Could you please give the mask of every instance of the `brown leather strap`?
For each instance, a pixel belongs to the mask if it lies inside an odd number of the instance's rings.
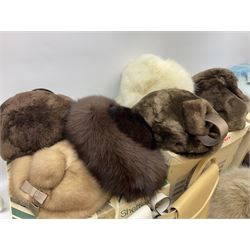
[[[210,113],[206,115],[205,121],[212,124],[213,125],[217,128],[219,132],[219,136],[218,138],[214,138],[208,135],[202,136],[198,136],[199,140],[201,141],[203,145],[210,147],[214,146],[218,144],[224,139],[228,132],[228,126],[227,124],[218,114],[214,113]]]
[[[26,180],[21,187],[21,190],[26,193],[30,195],[33,198],[40,204],[42,205],[46,199],[47,198],[47,194],[44,193],[40,191],[33,186]]]

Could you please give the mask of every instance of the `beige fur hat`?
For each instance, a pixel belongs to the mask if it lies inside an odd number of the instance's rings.
[[[89,172],[82,161],[78,159],[78,157],[70,143],[65,140],[58,143],[51,147],[37,151],[34,155],[21,157],[16,159],[10,163],[9,182],[10,193],[13,200],[29,208],[40,218],[85,218],[90,216],[103,207],[106,202],[110,198],[108,194],[103,192],[93,176]]]
[[[210,203],[209,214],[209,218],[224,219],[231,219],[250,218],[250,168],[232,168],[234,169],[226,170],[221,173],[219,183]]]
[[[163,89],[176,88],[187,90],[193,92],[194,84],[191,77],[187,71],[179,64],[173,60],[169,59],[165,60],[155,55],[151,54],[145,54],[136,58],[127,65],[122,74],[119,94],[115,101],[124,106],[131,107],[133,106],[141,99],[146,95],[151,92]]]

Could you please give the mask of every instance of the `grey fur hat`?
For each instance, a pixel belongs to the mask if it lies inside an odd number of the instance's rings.
[[[162,149],[167,150],[190,157],[199,157],[212,152],[220,147],[228,131],[227,124],[220,117],[209,102],[199,97],[188,91],[173,88],[175,89],[168,89],[152,92],[139,101],[132,109],[140,113],[151,127],[158,147]],[[215,118],[219,126],[213,126],[213,122],[211,123],[207,119],[209,116]]]
[[[223,68],[213,68],[201,72],[193,76],[193,80],[195,84],[195,94],[207,100],[212,104],[214,108],[224,120],[228,123],[229,131],[239,130],[245,127],[246,116],[248,112],[249,101],[248,97],[244,95],[237,85],[237,79],[233,72],[227,69]]]
[[[209,211],[209,218],[218,219],[250,219],[250,169],[242,167],[243,168],[232,168],[221,173],[219,183],[211,200]]]

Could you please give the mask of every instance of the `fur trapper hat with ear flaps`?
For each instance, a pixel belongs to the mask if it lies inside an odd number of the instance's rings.
[[[17,202],[27,207],[31,208],[33,212],[37,213],[38,218],[85,218],[92,215],[104,206],[110,197],[107,193],[103,192],[99,185],[84,164],[78,157],[72,146],[68,141],[64,140],[48,148],[37,151],[34,155],[21,157],[16,159],[10,163],[9,180],[9,185],[11,197]]]
[[[133,108],[133,110],[141,114],[149,125],[150,125],[153,131],[157,146],[164,150],[169,150],[175,153],[184,155],[188,157],[198,157],[209,154],[220,147],[227,132],[227,125],[207,101],[185,90],[175,89],[169,89],[152,92],[139,101]]]
[[[245,128],[246,117],[248,110],[247,105],[249,105],[249,99],[242,92],[237,85],[237,79],[231,71],[227,69],[221,68],[213,68],[201,72],[193,76],[193,80],[195,83],[195,93],[199,96],[207,100],[212,104],[214,108],[224,120],[228,123],[229,131],[239,130]]]
[[[137,113],[128,108],[122,107],[112,100],[101,96],[91,96],[79,100],[73,103],[67,119],[65,130],[65,136],[75,147],[80,158],[84,161],[91,172],[97,179],[104,190],[112,195],[118,197],[122,196],[128,201],[136,200],[137,198],[153,196],[158,189],[161,188],[164,183],[167,171],[164,159],[160,152],[156,150],[151,129],[142,117]]]
[[[38,89],[36,90],[20,93],[10,98],[1,105],[0,110],[0,154],[3,159],[7,161],[11,161],[18,157],[31,154],[44,147],[52,146],[55,143],[62,139],[63,135],[62,134],[65,121],[71,103],[71,99],[63,95],[58,95],[46,89]]]
[[[220,219],[250,219],[250,168],[234,168],[226,170],[220,174],[220,178],[219,183],[211,200],[209,210],[209,218]]]
[[[155,55],[149,54],[145,54],[138,57],[129,63],[126,67],[122,73],[119,95],[116,99],[118,103],[125,106],[130,107],[134,106],[138,101],[151,92],[163,89],[176,88],[187,90],[193,92],[194,84],[191,77],[187,71],[179,64],[173,60],[169,59],[165,60]]]

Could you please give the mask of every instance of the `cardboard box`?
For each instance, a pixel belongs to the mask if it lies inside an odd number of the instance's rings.
[[[106,206],[91,217],[89,218],[102,219],[124,219],[128,218],[131,214],[138,210],[139,208],[148,203],[148,201],[144,199],[140,199],[136,201],[127,203],[122,197],[119,201],[119,198],[112,198]]]
[[[248,130],[247,132],[243,138],[233,160],[231,164],[233,167],[237,167],[241,165],[242,165],[244,158],[249,154],[250,150],[250,112],[247,117]]]
[[[11,203],[11,207],[12,217],[14,219],[36,219],[35,215],[27,208],[18,204],[11,200],[10,205]]]
[[[240,146],[248,132],[250,127],[250,125],[247,121],[245,128],[241,130],[228,133],[220,150],[217,151],[213,156],[216,160],[217,164],[219,165],[220,171],[234,166],[235,163],[233,161],[234,159],[238,159],[238,161],[237,166],[239,162],[239,158],[242,158],[241,162],[242,161],[244,157],[241,157],[242,152],[242,148]],[[243,144],[243,148],[245,144],[246,145],[247,141],[246,140]]]
[[[118,198],[112,198],[108,204],[102,209],[92,216],[91,218],[110,219],[125,219],[135,212],[140,208],[146,204],[149,204],[149,199],[139,199],[136,201],[127,203],[123,198],[119,200]],[[162,188],[158,191],[158,193],[162,193],[168,197],[169,197],[170,185],[167,181],[166,182]]]
[[[209,164],[210,164],[210,160],[215,159],[215,162],[218,164],[220,171],[229,168],[231,165],[233,160],[236,156],[237,151],[244,137],[250,129],[250,123],[246,123],[245,128],[241,130],[228,133],[220,149],[212,155],[208,157],[198,158],[194,159],[190,159],[179,155],[169,151],[161,151],[163,155],[168,166],[168,170],[167,177],[170,184],[170,197],[173,202],[184,193],[188,186],[191,178],[196,169],[198,165],[203,163],[204,161],[204,165],[203,169],[206,169]]]
[[[181,156],[169,151],[162,151],[162,153],[168,166],[167,175],[168,182],[170,183],[170,196],[171,200],[174,200],[180,196],[186,189],[190,179],[193,171],[196,165],[200,162],[201,158],[195,159],[191,159]]]
[[[219,168],[217,164],[213,163],[208,165],[208,167],[197,179],[177,200],[170,205],[168,213],[163,213],[162,216],[158,217],[160,219],[206,219],[208,215],[208,210],[210,202],[219,180]]]

